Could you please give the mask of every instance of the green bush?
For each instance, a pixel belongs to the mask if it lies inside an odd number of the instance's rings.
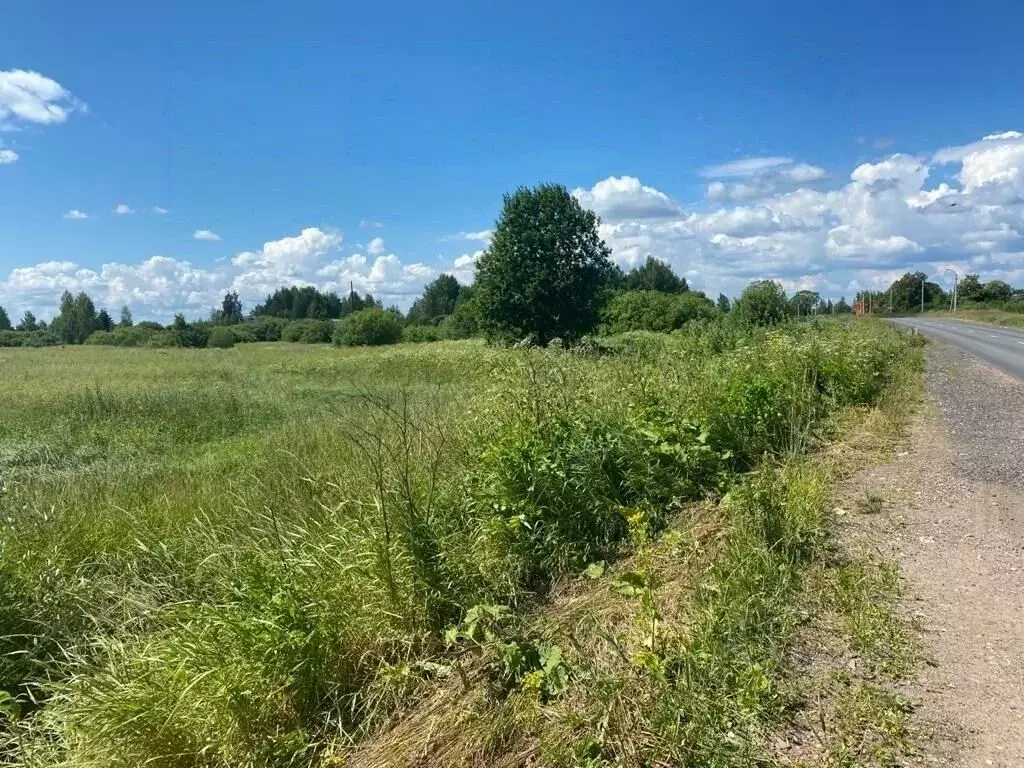
[[[156,333],[151,327],[141,326],[117,327],[110,331],[96,331],[86,340],[85,344],[127,347],[145,346]]]
[[[101,331],[95,331],[83,342],[88,345],[111,346],[116,346],[112,332],[99,330]]]
[[[0,330],[0,347],[20,347],[23,343],[23,332],[8,330]]]
[[[155,331],[145,342],[145,346],[155,348],[171,348],[183,346],[181,336],[177,331],[169,330]]]
[[[257,341],[251,325],[247,323],[233,324],[235,325],[226,326],[232,335],[235,343],[252,343]]]
[[[0,332],[0,348],[7,347],[39,347],[59,345],[60,341],[50,330],[21,331],[6,330]]]
[[[226,349],[234,347],[237,342],[236,335],[232,330],[230,326],[216,326],[211,330],[207,340],[207,346],[211,348]]]
[[[253,341],[260,342],[272,342],[281,340],[283,329],[289,325],[289,321],[283,318],[271,316],[259,316],[240,326],[235,326],[236,329],[246,328],[251,335]]]
[[[335,326],[334,322],[327,320],[318,320],[305,319],[292,321],[282,329],[281,341],[311,344],[320,343],[329,343]]]
[[[442,338],[442,334],[439,328],[433,325],[417,325],[405,326],[402,335],[402,341],[410,343],[432,342],[438,341]]]
[[[452,314],[442,320],[439,326],[447,339],[465,339],[480,335],[482,331],[482,312],[479,302],[473,297],[466,298],[467,288],[463,290]]]
[[[391,312],[374,308],[359,311],[347,316],[340,321],[334,331],[333,340],[335,344],[342,346],[377,346],[397,343],[402,339],[403,331],[401,321]]]
[[[715,305],[702,294],[697,292],[669,293],[642,290],[621,292],[614,296],[605,309],[605,323],[607,332],[615,334],[632,331],[650,331],[667,332],[679,329],[690,321],[714,318],[718,313]]]

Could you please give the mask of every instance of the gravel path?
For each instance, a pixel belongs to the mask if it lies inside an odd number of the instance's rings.
[[[927,350],[928,364],[926,380],[928,392],[939,407],[957,448],[954,465],[958,475],[970,480],[1000,484],[1024,493],[1024,385],[1018,380],[999,372],[945,343],[932,342]]]
[[[903,523],[891,545],[908,581],[909,607],[924,620],[926,650],[935,664],[926,667],[917,686],[910,693],[924,722],[937,725],[936,736],[921,761],[928,765],[1024,767],[1024,384],[939,341],[927,348],[926,385],[930,404],[912,432],[910,447],[891,464],[865,472],[857,481],[888,499],[893,517]]]

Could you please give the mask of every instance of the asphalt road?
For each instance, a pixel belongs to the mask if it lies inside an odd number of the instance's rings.
[[[1017,378],[1024,380],[1024,332],[978,322],[943,319],[896,318],[892,321],[905,327],[916,328],[919,332],[947,342],[961,349],[979,359]]]

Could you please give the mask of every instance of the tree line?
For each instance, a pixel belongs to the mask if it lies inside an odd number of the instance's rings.
[[[867,290],[857,293],[855,301],[859,312],[903,314],[934,310],[947,310],[952,308],[954,288],[946,289],[923,272],[906,272],[883,290]],[[968,274],[957,280],[955,289],[957,305],[963,308],[995,308],[1024,313],[1024,289],[1018,289],[1001,280],[981,281],[978,274]]]
[[[918,310],[922,294],[926,308],[942,308],[950,295],[922,272],[906,273],[885,291],[859,292],[852,307],[843,297],[837,303],[807,289],[789,295],[774,281],[754,281],[735,301],[721,293],[715,301],[691,286],[666,263],[651,257],[626,272],[614,263],[610,249],[598,233],[599,218],[561,185],[543,184],[532,188],[522,187],[505,196],[490,245],[477,262],[473,285],[463,285],[451,274],[443,274],[428,284],[406,313],[384,305],[371,294],[322,292],[313,286],[282,286],[246,314],[238,293],[228,292],[207,320],[189,322],[179,313],[168,327],[151,321],[134,324],[129,307],[122,307],[118,322],[85,293],[63,293],[57,314],[48,325],[27,311],[15,328],[0,306],[0,346],[91,343],[131,346],[226,346],[251,341],[336,342],[342,344],[368,344],[465,338],[479,335],[498,343],[548,344],[555,340],[570,343],[588,334],[676,330],[691,322],[708,320],[727,314],[740,323],[769,324],[800,316],[846,313],[868,307],[897,313]],[[1024,293],[999,280],[983,283],[972,273],[959,282],[961,302],[1024,307]]]

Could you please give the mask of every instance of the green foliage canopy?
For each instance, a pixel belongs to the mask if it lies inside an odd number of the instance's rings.
[[[354,313],[342,319],[336,326],[333,336],[334,343],[343,346],[372,346],[394,344],[401,340],[403,331],[401,319],[392,312],[373,307]]]
[[[590,331],[598,321],[602,302],[614,274],[610,250],[598,234],[599,219],[593,212],[584,209],[563,185],[543,184],[533,188],[522,187],[505,197],[491,245],[478,261],[475,286],[485,333],[491,338],[508,341],[532,335],[543,345],[554,337],[575,338]]]
[[[745,289],[735,303],[734,311],[739,321],[753,326],[766,326],[781,323],[787,318],[790,310],[786,295],[780,284],[770,280],[754,281]]]
[[[656,291],[666,293],[683,293],[689,289],[685,278],[680,278],[667,263],[648,255],[644,264],[634,268],[623,276],[621,283],[621,288],[627,291]]]

